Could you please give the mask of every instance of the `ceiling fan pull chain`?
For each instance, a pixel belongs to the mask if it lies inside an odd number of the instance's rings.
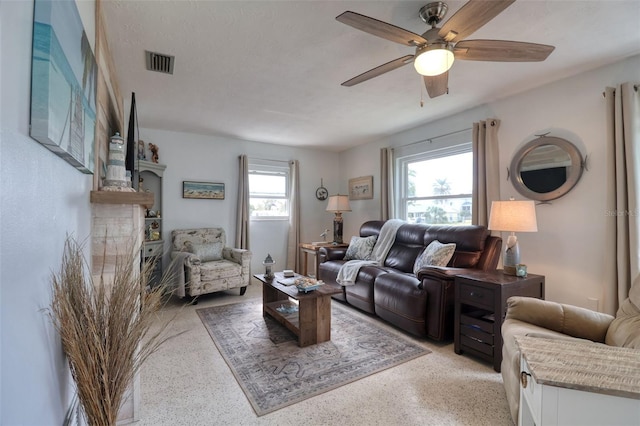
[[[423,88],[424,90],[424,86],[422,83],[422,78],[420,78],[420,106],[423,107],[424,105],[424,99],[423,94],[424,96]]]

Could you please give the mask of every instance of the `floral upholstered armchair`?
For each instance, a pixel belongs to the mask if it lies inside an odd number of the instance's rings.
[[[192,297],[204,294],[236,288],[240,288],[240,295],[244,295],[250,279],[250,268],[251,252],[244,249],[231,248],[226,246],[226,235],[224,229],[219,227],[212,228],[180,229],[171,231],[172,241],[172,250],[171,257],[175,268],[176,280],[176,294],[181,297],[188,296]]]

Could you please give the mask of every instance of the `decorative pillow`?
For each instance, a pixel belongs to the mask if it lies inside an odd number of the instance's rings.
[[[200,244],[194,244],[190,242],[186,242],[185,247],[187,251],[195,255],[203,262],[213,261],[218,260],[222,260],[223,242],[216,242]]]
[[[374,235],[375,236],[364,237],[360,237],[354,236],[352,237],[348,248],[345,255],[344,260],[371,260],[372,251],[378,237]]]
[[[415,275],[421,269],[426,266],[446,266],[451,259],[455,251],[456,245],[455,243],[449,243],[445,244],[441,243],[437,240],[434,240],[427,246],[421,255],[419,255],[414,264],[413,271]]]

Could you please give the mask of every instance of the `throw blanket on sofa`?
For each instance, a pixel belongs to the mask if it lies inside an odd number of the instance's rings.
[[[182,298],[186,296],[185,285],[186,287],[185,279],[185,275],[184,266],[187,261],[188,257],[193,254],[186,252],[175,252],[171,263],[168,268],[168,276],[172,283],[172,291],[174,291],[177,296]]]
[[[352,260],[345,262],[339,271],[336,279],[337,283],[343,286],[354,285],[360,268],[367,265],[383,265],[387,255],[395,239],[396,233],[399,227],[406,222],[398,219],[391,219],[384,223],[372,251],[372,256],[373,260],[368,261],[364,260]]]

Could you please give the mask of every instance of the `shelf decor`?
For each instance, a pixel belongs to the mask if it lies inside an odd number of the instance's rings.
[[[202,199],[209,199],[224,200],[225,196],[225,187],[224,183],[197,182],[193,181],[183,181],[183,198]]]
[[[95,161],[94,148],[96,113],[97,64],[75,2],[71,0],[55,1],[35,0],[34,7],[32,66],[31,115],[30,136],[85,174],[93,174]]]

